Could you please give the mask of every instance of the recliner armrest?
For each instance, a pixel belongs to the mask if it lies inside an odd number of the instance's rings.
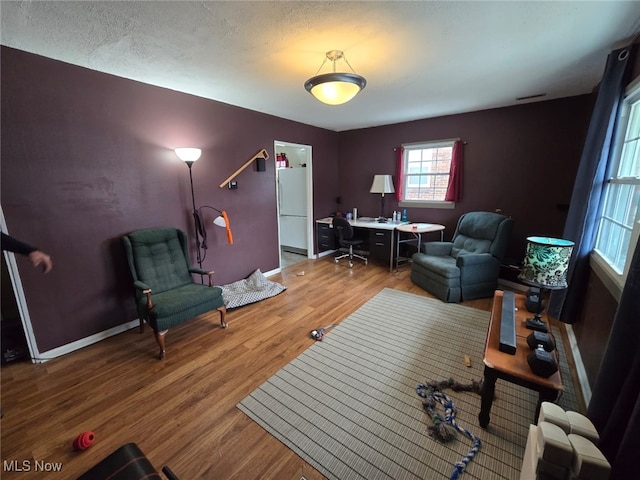
[[[494,257],[488,253],[484,253],[480,254],[462,254],[457,257],[456,261],[456,265],[459,267],[486,264],[495,264],[499,265],[501,263]]]
[[[433,242],[427,242],[422,244],[421,247],[422,252],[426,254],[431,255],[443,256],[450,255],[453,247],[453,242],[443,242],[435,241]]]

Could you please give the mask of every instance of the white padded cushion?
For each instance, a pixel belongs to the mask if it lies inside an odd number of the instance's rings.
[[[559,466],[570,467],[573,460],[573,449],[567,437],[567,434],[558,426],[548,422],[542,422],[538,424],[538,456],[548,462],[555,464]]]
[[[571,467],[573,475],[581,480],[608,480],[611,467],[607,460],[597,447],[589,440],[581,436],[574,434],[569,434],[568,437],[574,451],[574,459]]]
[[[542,402],[538,419],[538,424],[542,422],[548,422],[559,426],[567,434],[571,433],[570,424],[567,414],[561,407],[556,404],[549,402]]]
[[[599,445],[599,435],[593,423],[585,416],[575,411],[567,411],[566,414],[569,421],[571,431],[567,433],[579,435],[588,439],[596,445]]]

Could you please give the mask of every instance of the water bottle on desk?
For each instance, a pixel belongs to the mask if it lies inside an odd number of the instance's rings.
[[[408,221],[407,216],[407,212],[405,208],[402,213],[401,221],[403,222],[407,222]]]

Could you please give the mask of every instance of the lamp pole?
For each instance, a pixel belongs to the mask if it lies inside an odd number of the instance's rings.
[[[195,161],[185,161],[185,162],[189,168],[190,182],[192,198],[193,213],[194,223],[194,227],[196,240],[197,254],[197,261],[201,269],[202,267],[202,261],[200,251],[200,241],[199,236],[197,214],[195,200],[193,183],[192,172],[192,166]]]

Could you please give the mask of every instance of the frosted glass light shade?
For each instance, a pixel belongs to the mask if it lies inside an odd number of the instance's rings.
[[[317,99],[325,104],[334,105],[338,105],[346,103],[356,96],[364,87],[366,83],[365,79],[359,75],[346,73],[331,73],[313,77],[305,82],[305,88]]]
[[[319,73],[327,61],[331,62],[333,69],[331,73],[317,74],[305,82],[304,87],[309,92],[317,99],[325,104],[334,105],[338,105],[346,103],[356,96],[365,87],[367,83],[365,78],[355,73],[341,50],[332,50],[325,53],[326,57],[317,73]],[[345,72],[342,65],[338,66],[338,62],[344,62],[344,65],[351,69],[352,73]]]
[[[176,148],[175,151],[176,155],[184,162],[192,162],[196,161],[200,158],[201,154],[201,149],[197,148],[185,147],[183,148]]]
[[[218,216],[214,219],[213,223],[217,226],[224,228],[226,228],[226,223],[223,217],[222,216]]]

